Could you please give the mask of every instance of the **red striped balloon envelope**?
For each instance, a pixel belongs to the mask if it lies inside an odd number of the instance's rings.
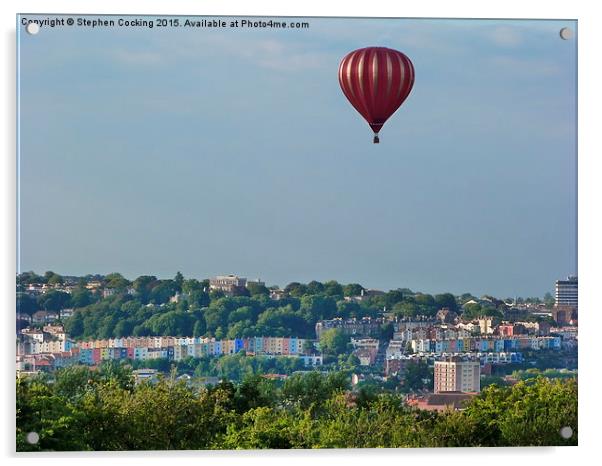
[[[342,60],[339,67],[339,82],[344,94],[352,105],[366,120],[374,132],[374,144],[379,142],[378,133],[390,116],[398,109],[408,96],[413,86],[414,80],[414,68],[412,63],[406,55],[396,50],[383,47],[369,47],[350,52]]]

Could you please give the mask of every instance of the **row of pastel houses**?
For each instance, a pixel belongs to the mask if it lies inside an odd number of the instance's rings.
[[[220,355],[237,353],[243,350],[253,354],[290,355],[297,355],[302,354],[309,340],[293,337],[255,337],[240,339],[217,340],[213,338],[193,337],[129,337],[122,338],[74,342],[68,338],[63,340],[49,339],[41,341],[30,339],[25,343],[20,343],[18,353],[23,354],[56,353],[67,351],[76,347],[83,350],[92,349],[146,349],[151,350],[172,347],[177,355],[186,353],[193,357]]]
[[[166,359],[170,361],[179,361],[188,358],[215,357],[222,355],[235,353],[209,353],[210,346],[206,344],[189,345],[162,347],[158,348],[152,347],[112,348],[79,348],[79,364],[96,365],[104,361],[113,360],[132,360],[145,361],[157,359]],[[299,357],[306,366],[322,365],[322,355],[308,355],[300,353],[278,353],[259,351],[250,354],[272,356]],[[242,346],[236,352],[243,351]]]
[[[489,338],[470,338],[443,340],[419,339],[410,341],[411,348],[415,352],[435,353],[458,352],[506,352],[532,350],[557,350],[561,349],[562,338],[558,337],[547,337],[525,336],[523,337]]]
[[[173,337],[130,337],[125,338],[85,341],[76,343],[68,339],[62,340],[51,339],[40,341],[29,338],[27,344],[19,343],[17,363],[21,363],[22,369],[34,367],[52,369],[77,364],[95,365],[108,360],[141,360],[166,359],[172,361],[179,361],[190,357],[196,358],[234,354],[243,351],[249,354],[259,355],[300,357],[306,366],[322,365],[322,356],[318,354],[305,354],[306,342],[312,341],[293,337],[256,337],[241,339],[218,340],[214,338],[192,337],[187,338]]]
[[[78,343],[78,347],[82,349],[137,348],[185,348],[189,355],[194,357],[216,355],[233,354],[243,350],[255,354],[290,355],[297,355],[303,353],[306,344],[309,340],[293,337],[255,337],[220,340],[204,337],[133,337],[86,341]]]

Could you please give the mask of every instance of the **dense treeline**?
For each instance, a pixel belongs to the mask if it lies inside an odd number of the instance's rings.
[[[76,339],[92,339],[131,336],[165,335],[182,336],[213,336],[219,339],[256,336],[295,336],[306,338],[313,338],[315,324],[318,320],[336,317],[376,317],[386,312],[399,317],[435,316],[438,310],[445,307],[467,319],[485,315],[502,318],[506,307],[504,301],[486,295],[480,300],[468,293],[456,297],[450,293],[433,295],[402,288],[380,294],[366,295],[359,301],[344,298],[360,296],[366,290],[359,284],[342,285],[335,281],[302,283],[294,282],[287,285],[281,299],[270,299],[270,289],[249,281],[247,287],[238,291],[239,296],[227,297],[219,290],[210,291],[208,280],[185,279],[179,271],[173,279],[159,279],[154,276],[140,276],[131,282],[118,273],[102,276],[70,277],[69,281],[74,288],[68,293],[60,289],[67,279],[51,271],[42,276],[27,272],[17,276],[17,311],[22,315],[32,315],[38,310],[58,312],[68,308],[75,309],[72,317],[63,319],[70,334]],[[26,286],[43,283],[57,287],[36,296],[26,293]],[[101,283],[103,290],[110,290],[112,294],[104,298],[101,293],[85,288],[91,280]],[[177,302],[172,301],[177,293]]]
[[[17,307],[19,313],[32,315],[38,308],[58,312],[66,308],[75,308],[72,317],[64,319],[68,333],[76,339],[90,339],[132,336],[167,335],[180,336],[213,336],[219,339],[256,336],[295,336],[313,339],[315,323],[319,320],[337,317],[347,318],[376,317],[386,310],[402,317],[422,315],[434,316],[441,307],[447,307],[454,311],[458,311],[458,303],[452,294],[446,293],[434,296],[405,289],[392,290],[382,294],[366,297],[360,302],[343,298],[360,295],[364,289],[360,284],[341,285],[336,280],[323,283],[316,281],[305,284],[294,282],[285,287],[283,298],[276,300],[270,298],[270,289],[251,283],[237,296],[227,297],[220,291],[209,291],[208,280],[185,279],[179,272],[173,279],[161,280],[153,276],[142,276],[131,282],[116,273],[102,277],[94,276],[80,278],[78,284],[70,294],[54,288],[36,298],[23,291],[28,284],[44,282],[55,285],[63,284],[64,278],[50,271],[43,277],[27,271],[18,277]],[[86,288],[87,280],[92,279],[102,282],[104,288],[112,290],[113,294],[103,299],[100,294]],[[180,295],[177,303],[172,300],[176,293]]]
[[[236,385],[225,381],[212,388],[196,390],[170,376],[153,385],[148,383],[134,385],[129,372],[118,365],[110,365],[99,371],[76,367],[59,371],[53,384],[39,378],[17,380],[17,451],[57,450],[239,449],[264,448],[324,448],[573,445],[577,445],[577,383],[575,379],[553,381],[542,378],[521,382],[512,387],[491,386],[470,402],[465,410],[440,413],[414,410],[405,406],[401,397],[393,394],[360,392],[352,395],[348,390],[348,378],[341,371],[322,376],[319,372],[293,375],[281,384],[253,375]],[[563,439],[558,432],[564,426],[573,427],[574,435],[569,439]],[[39,443],[32,445],[26,441],[27,432],[39,433]]]
[[[273,301],[268,296],[238,297],[216,297],[201,308],[195,303],[190,307],[190,303],[145,304],[135,297],[128,295],[121,295],[104,299],[97,303],[76,310],[71,318],[66,319],[66,329],[73,338],[104,338],[128,336],[168,335],[177,336],[213,336],[219,339],[258,336],[295,336],[303,338],[313,338],[315,323],[319,320],[342,316],[362,317],[378,315],[374,309],[357,305],[349,306],[329,296],[305,296],[301,298],[291,297]]]
[[[238,382],[242,381],[247,377],[255,375],[273,374],[290,375],[300,371],[305,371],[312,368],[306,367],[301,359],[282,356],[271,357],[265,356],[250,356],[241,352],[231,355],[224,355],[218,358],[213,357],[187,358],[175,362],[167,359],[133,360],[126,362],[134,369],[155,369],[163,373],[168,373],[173,369],[179,374],[187,374],[197,378],[210,377],[216,377]],[[403,377],[391,377],[385,382],[373,378],[360,382],[360,386],[375,390],[387,389],[391,391],[408,393],[427,389],[433,386],[433,368],[423,361],[408,362]],[[319,368],[323,370],[343,372],[350,376],[353,373],[359,374],[372,372],[369,366],[361,366],[358,358],[352,354],[342,354],[337,357],[325,357],[326,363]]]
[[[253,375],[270,374],[279,374],[290,375],[297,371],[306,370],[302,359],[280,356],[273,357],[263,356],[247,356],[242,352],[230,355],[223,355],[218,358],[214,357],[187,358],[176,362],[167,359],[135,360],[127,361],[134,369],[149,368],[168,373],[173,366],[179,375],[183,373],[199,377],[217,377],[235,381],[241,381],[246,377]]]

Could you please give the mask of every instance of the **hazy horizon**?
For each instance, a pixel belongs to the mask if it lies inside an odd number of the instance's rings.
[[[288,284],[296,282],[304,284],[308,284],[311,280],[294,280],[284,283],[274,283],[265,281],[261,276],[246,276],[234,273],[216,273],[206,276],[189,276],[178,270],[171,275],[160,276],[151,272],[132,276],[128,276],[116,270],[110,272],[102,273],[93,272],[77,275],[79,274],[60,273],[60,271],[50,269],[41,272],[34,270],[24,270],[20,273],[33,272],[41,276],[50,271],[64,277],[74,277],[79,278],[87,276],[106,276],[112,273],[119,273],[126,279],[131,282],[140,276],[153,276],[160,280],[173,279],[178,272],[182,273],[185,279],[196,279],[200,281],[221,275],[235,275],[248,280],[259,280],[264,281],[266,287],[276,286],[283,290]],[[433,295],[447,293],[451,293],[458,297],[467,292],[477,297],[488,295],[501,299],[512,298],[543,298],[546,292],[554,294],[554,285],[547,291],[540,295],[510,295],[504,296],[486,292],[477,293],[469,289],[460,292],[452,290],[428,290],[417,288],[416,289],[401,285],[391,288],[372,286],[357,281],[343,282],[334,278],[330,278],[325,280],[317,280],[323,283],[332,280],[337,281],[340,285],[358,284],[367,289],[379,290],[387,292],[392,290],[401,289],[411,289],[412,292],[425,293]],[[569,275],[557,278],[560,280],[566,280]]]

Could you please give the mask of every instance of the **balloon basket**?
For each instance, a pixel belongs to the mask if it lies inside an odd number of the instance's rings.
[[[379,140],[379,136],[375,134],[374,137],[373,142],[374,144],[378,144],[380,142]]]

